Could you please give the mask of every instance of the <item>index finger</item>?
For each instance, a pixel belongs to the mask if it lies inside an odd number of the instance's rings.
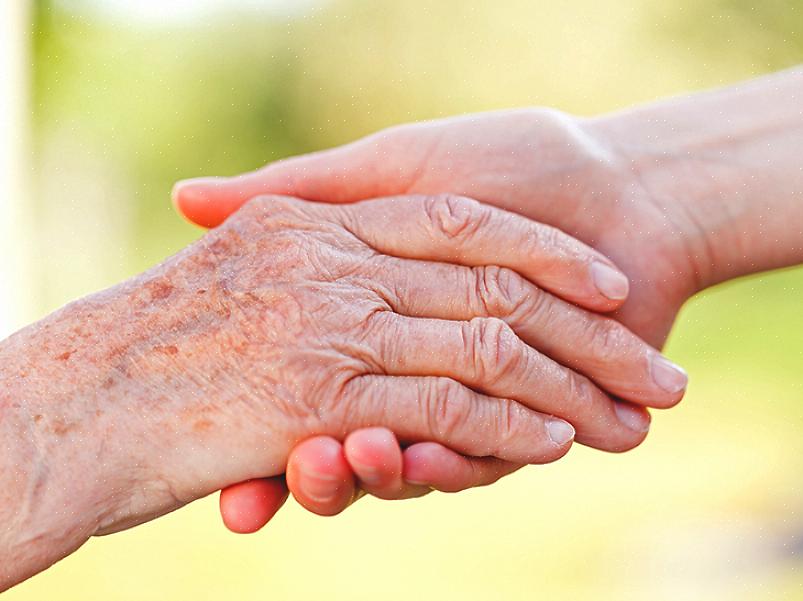
[[[555,228],[465,197],[451,195],[390,197],[331,207],[345,216],[344,224],[360,239],[381,253],[403,258],[455,263],[471,267],[493,265],[513,269],[532,282],[575,304],[594,311],[611,311],[622,305],[629,291],[629,280],[613,263],[597,251]]]

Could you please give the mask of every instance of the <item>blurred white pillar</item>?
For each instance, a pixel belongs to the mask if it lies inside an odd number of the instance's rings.
[[[0,339],[21,326],[30,313],[27,301],[30,293],[27,258],[30,239],[27,190],[28,164],[28,89],[30,14],[27,0],[0,0]]]

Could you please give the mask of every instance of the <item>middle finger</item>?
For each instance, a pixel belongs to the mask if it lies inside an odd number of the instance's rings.
[[[396,258],[381,255],[373,258],[373,265],[363,268],[371,274],[360,283],[376,291],[395,312],[407,316],[467,321],[475,317],[497,317],[506,322],[524,342],[560,363],[585,375],[615,396],[642,405],[659,408],[668,408],[679,402],[684,393],[685,374],[661,354],[614,319],[584,310],[539,288],[510,269],[495,267],[473,267]],[[678,373],[679,385],[669,386],[666,377],[658,377],[668,371]]]

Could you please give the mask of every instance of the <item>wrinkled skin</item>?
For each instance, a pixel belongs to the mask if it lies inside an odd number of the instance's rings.
[[[284,473],[292,452],[304,454],[305,440],[318,441],[312,462],[336,470],[348,469],[339,440],[356,466],[383,458],[363,456],[347,435],[396,433],[392,445],[423,443],[468,456],[487,474],[510,471],[520,464],[551,462],[566,454],[573,441],[613,452],[629,450],[644,441],[651,419],[645,407],[671,407],[684,395],[685,375],[668,387],[655,375],[668,365],[660,353],[612,319],[578,306],[616,307],[626,292],[626,279],[608,259],[561,231],[463,197],[410,195],[347,205],[321,204],[278,196],[255,198],[221,226],[164,263],[113,288],[75,302],[0,342],[2,429],[11,450],[3,503],[7,527],[0,535],[0,587],[11,586],[73,551],[91,535],[107,534],[136,525],[233,483]],[[236,500],[223,512],[247,530],[264,518],[265,502],[281,500],[282,490],[264,479],[228,490]],[[303,478],[307,463],[290,461],[288,479]],[[426,488],[414,486],[392,494],[418,494]],[[317,502],[329,502],[319,488]]]
[[[383,131],[346,146],[274,163],[257,172],[233,178],[192,180],[177,187],[176,198],[180,210],[195,222],[208,227],[220,223],[247,199],[263,193],[286,194],[321,202],[343,203],[403,193],[451,193],[464,195],[556,227],[589,244],[616,261],[631,278],[631,290],[627,305],[616,314],[619,320],[652,345],[662,345],[681,304],[704,283],[708,258],[693,217],[650,172],[647,157],[632,157],[595,121],[586,121],[553,110],[529,109],[482,114],[400,126]],[[684,167],[704,172],[704,166],[691,164]],[[663,161],[681,161],[675,157],[663,157]]]
[[[356,236],[361,213],[283,199],[260,199],[202,242],[217,277],[204,298],[222,298],[229,319],[215,337],[229,370],[218,370],[213,397],[222,414],[243,411],[273,435],[271,456],[282,458],[270,465],[282,466],[290,443],[315,432],[341,436],[361,425],[385,422],[404,438],[419,439],[424,432],[466,453],[530,462],[551,461],[564,453],[572,432],[559,445],[550,440],[546,427],[553,421],[511,400],[481,396],[456,382],[476,379],[478,370],[506,370],[524,358],[524,346],[502,320],[480,319],[469,323],[437,321],[436,336],[427,338],[430,321],[403,318],[391,309],[396,289],[405,294],[404,283],[414,288],[414,278],[404,270],[422,267],[418,261],[400,261],[379,253]],[[471,422],[469,412],[476,412],[477,423],[498,430],[496,440],[478,440],[465,426]],[[407,358],[414,350],[442,376],[426,379],[420,364]],[[443,264],[431,264],[438,274]],[[232,404],[232,392],[242,400]]]
[[[681,202],[676,202],[674,186],[664,171],[650,169],[656,164],[672,164],[699,188],[712,166],[673,155],[647,156],[623,149],[605,123],[575,118],[553,110],[535,109],[475,115],[397,127],[375,134],[347,146],[279,162],[253,173],[226,179],[213,178],[187,181],[176,188],[175,201],[182,212],[199,225],[215,226],[253,195],[271,192],[294,195],[316,201],[344,203],[391,194],[452,192],[467,195],[560,228],[614,258],[631,279],[629,301],[613,316],[653,345],[661,346],[682,303],[701,287],[713,283],[707,267],[711,259],[698,225]],[[414,471],[421,482],[444,491],[491,483],[512,469],[490,470],[473,460],[458,457],[441,448],[431,445],[406,450],[403,471]],[[302,478],[291,479],[300,483],[295,497],[314,512],[332,514],[342,510],[354,496],[346,449],[340,449],[340,460],[322,471],[309,468],[306,473],[320,473],[330,483],[331,503],[318,503],[301,489]],[[401,451],[389,432],[379,435],[353,433],[353,446],[366,455],[380,457],[370,471],[400,464]],[[384,498],[405,498],[420,489],[403,486],[399,468],[386,470],[380,487],[362,486]],[[307,442],[307,452],[292,455],[288,475],[301,473],[294,461],[313,461],[322,454]],[[283,483],[275,482],[276,500],[285,498]],[[223,496],[221,505],[238,503],[236,495]],[[230,519],[232,529],[251,531],[258,520],[241,529]],[[238,489],[238,495],[247,494],[247,487]],[[332,441],[320,442],[330,450]],[[677,189],[677,197],[687,193]]]
[[[649,425],[648,413],[634,404],[667,408],[680,400],[686,380],[668,391],[653,380],[655,363],[664,361],[657,352],[613,320],[585,311],[545,291],[533,282],[587,297],[590,304],[608,302],[594,289],[593,265],[608,261],[596,252],[553,229],[459,196],[402,197],[344,206],[317,204],[283,198],[259,198],[200,242],[205,258],[212,262],[216,280],[203,297],[224,299],[233,319],[215,336],[232,372],[215,385],[228,412],[233,389],[256,399],[269,398],[268,412],[258,420],[267,429],[281,433],[282,445],[316,432],[341,438],[362,425],[387,425],[405,442],[436,440],[466,454],[521,463],[553,461],[565,452],[575,429],[579,442],[611,451],[627,450],[642,442]],[[525,252],[508,253],[511,238],[528,247]]]

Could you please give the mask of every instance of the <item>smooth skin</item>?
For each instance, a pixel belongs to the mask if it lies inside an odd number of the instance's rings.
[[[266,192],[288,194],[321,202],[344,203],[401,193],[460,193],[554,226],[602,251],[620,265],[632,283],[627,303],[612,316],[640,337],[660,349],[682,304],[698,291],[735,277],[803,263],[803,154],[799,143],[803,136],[803,69],[794,69],[727,88],[677,98],[590,119],[572,116],[552,109],[529,109],[482,114],[395,127],[342,147],[274,163],[258,171],[231,178],[204,178],[180,183],[173,194],[178,207],[192,222],[209,227],[220,223],[246,199]],[[353,432],[341,452],[346,461],[315,472],[316,440],[304,442],[303,453],[291,453],[287,471],[313,474],[331,483],[332,495],[318,494],[327,503],[314,503],[301,478],[290,483],[295,497],[316,513],[336,514],[354,498],[353,485],[386,498],[405,498],[426,486],[449,491],[490,483],[516,467],[507,465],[488,466],[430,443],[401,450],[389,434]],[[250,524],[263,522],[278,509],[278,494]],[[389,483],[376,489],[364,479],[380,471]],[[221,498],[222,507],[250,491],[244,486],[234,495],[225,490]],[[400,455],[404,477],[414,487],[400,485],[397,476]],[[377,459],[369,465],[352,460],[357,456]],[[282,492],[285,484],[277,479],[271,486]],[[238,524],[225,520],[230,529],[239,530]],[[296,464],[311,463],[306,471]],[[334,448],[331,440],[319,443]]]
[[[324,477],[358,468],[369,483],[371,467],[379,462],[372,489],[392,497],[421,491],[401,483],[399,445],[436,444],[493,468],[558,460],[577,441],[603,450],[624,451],[643,442],[651,419],[645,407],[669,408],[682,398],[682,386],[668,391],[655,376],[655,366],[667,364],[660,353],[612,319],[580,307],[611,308],[620,305],[628,288],[622,272],[603,255],[552,227],[462,196],[409,194],[351,204],[317,203],[280,196],[256,197],[223,224],[160,265],[113,288],[75,302],[0,343],[0,438],[3,442],[0,515],[0,589],[8,588],[74,551],[91,536],[114,533],[152,519],[210,493],[244,481],[224,494],[223,515],[244,531],[256,529],[284,499],[283,484],[256,478],[283,474],[323,509],[338,495],[353,495],[354,484]]]

